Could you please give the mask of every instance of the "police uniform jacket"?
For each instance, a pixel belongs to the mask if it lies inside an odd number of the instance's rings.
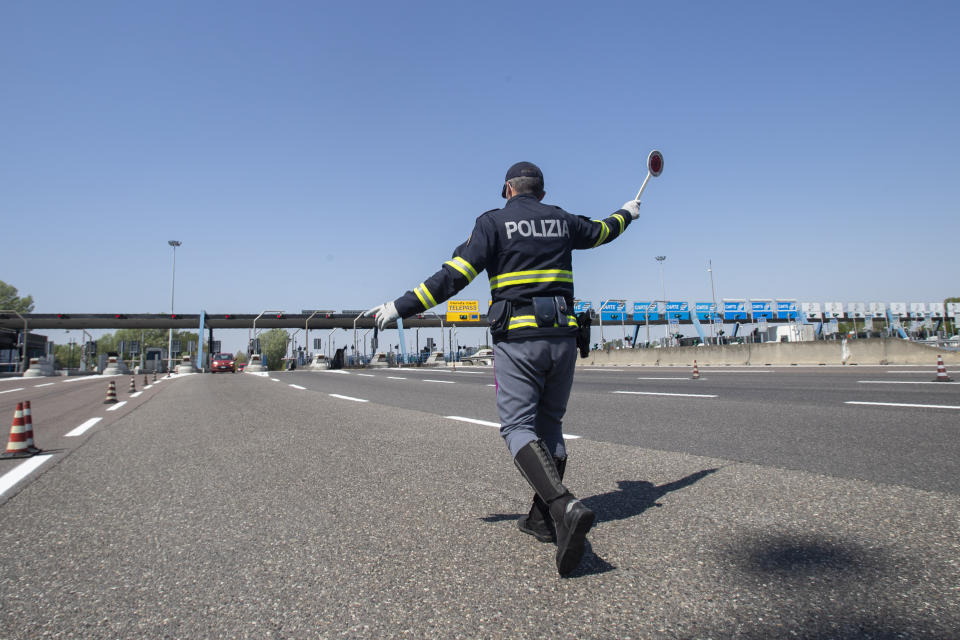
[[[623,233],[632,220],[631,214],[621,209],[601,221],[571,214],[559,207],[543,204],[533,195],[525,194],[510,198],[502,209],[494,209],[479,216],[469,239],[455,250],[453,256],[434,274],[395,301],[397,312],[404,318],[415,315],[443,302],[464,288],[484,269],[488,273],[492,301],[511,301],[513,312],[509,319],[507,340],[546,336],[573,335],[577,331],[576,319],[573,315],[574,282],[572,268],[572,250],[596,247],[611,241]],[[530,308],[534,297],[552,297],[561,296],[565,299],[569,313],[567,326],[539,327]]]

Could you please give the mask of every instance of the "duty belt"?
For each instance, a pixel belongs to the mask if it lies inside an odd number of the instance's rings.
[[[508,325],[508,330],[512,330],[526,328],[542,328],[537,324],[533,306],[529,304],[514,306]],[[567,314],[568,323],[567,328],[578,328],[576,316]],[[555,322],[553,327],[559,328],[559,324]]]

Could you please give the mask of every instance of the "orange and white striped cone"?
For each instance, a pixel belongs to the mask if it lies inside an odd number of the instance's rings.
[[[116,391],[116,385],[115,381],[110,381],[108,386],[106,398],[104,401],[104,404],[112,404],[118,402]]]
[[[136,392],[135,381],[135,377],[131,376],[130,380],[130,384],[128,390],[129,393],[134,393]]]
[[[7,447],[4,453],[0,454],[0,458],[11,458],[28,457],[32,455],[27,447],[25,421],[23,415],[23,403],[19,402],[16,407]]]
[[[27,449],[32,454],[42,453],[42,449],[35,446],[33,429],[31,405],[30,401],[24,401],[24,410],[23,408],[26,435]]]
[[[700,379],[700,375],[696,360],[694,360],[693,368],[692,379]]]
[[[942,355],[938,355],[938,360],[937,375],[933,382],[952,382],[952,379],[948,376],[942,357]]]

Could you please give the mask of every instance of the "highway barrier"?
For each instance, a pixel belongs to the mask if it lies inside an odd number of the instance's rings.
[[[106,404],[113,404],[118,402],[116,390],[116,385],[115,381],[109,381],[107,390],[106,397],[103,403]]]
[[[779,366],[802,365],[929,365],[937,359],[938,349],[906,340],[881,338],[840,341],[749,343],[745,344],[680,347],[591,351],[588,358],[578,360],[578,366],[689,366],[694,359],[706,366]],[[945,362],[960,365],[960,351],[941,354]]]
[[[13,458],[28,457],[33,455],[28,448],[26,429],[23,410],[23,403],[19,402],[16,407],[8,441],[7,447],[4,453],[0,454],[0,458]]]

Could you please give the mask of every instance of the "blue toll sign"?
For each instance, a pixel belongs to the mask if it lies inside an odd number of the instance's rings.
[[[592,308],[592,304],[590,301],[574,300],[574,314],[577,315],[586,311],[590,310]]]
[[[695,305],[695,311],[697,319],[702,322],[708,322],[719,321],[720,317],[716,308],[717,305],[711,302],[697,302]]]
[[[776,300],[776,314],[779,319],[794,320],[798,319],[798,304],[796,300]]]
[[[689,321],[690,317],[689,302],[671,301],[666,302],[666,315],[668,322],[675,323],[678,321],[683,320]]]
[[[764,320],[773,318],[773,304],[772,300],[756,300],[750,299],[751,309],[751,316],[754,321],[764,319]]]
[[[723,318],[726,322],[742,320],[748,320],[748,313],[746,307],[746,300],[734,299],[724,299],[722,303],[723,305]]]
[[[620,322],[626,319],[626,302],[622,300],[610,300],[603,304],[601,311],[601,319],[605,322]]]

